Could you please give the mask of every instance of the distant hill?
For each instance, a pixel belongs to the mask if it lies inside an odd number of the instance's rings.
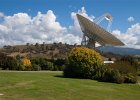
[[[140,49],[127,48],[117,47],[100,47],[97,49],[103,52],[111,52],[115,54],[126,55],[140,55]]]
[[[77,45],[62,44],[60,41],[60,43],[44,44],[46,43],[41,44],[37,43],[33,45],[33,44],[26,43],[28,44],[24,45],[19,45],[11,46],[7,45],[9,46],[4,46],[4,47],[0,49],[0,53],[2,53],[6,54],[6,55],[11,57],[15,57],[15,58],[20,56],[23,57],[33,58],[36,57],[40,57],[52,59],[53,57],[53,59],[57,58],[64,59],[67,57],[67,53],[73,48],[76,46],[79,46]]]
[[[56,59],[61,58],[59,59],[64,59],[66,58],[68,53],[72,48],[76,47],[80,47],[82,45],[76,45],[62,44],[60,41],[60,43],[44,44],[46,43],[41,44],[37,43],[33,45],[34,44],[31,44],[27,43],[26,45],[22,45],[8,46],[4,46],[4,47],[0,49],[0,53],[2,53],[6,55],[6,56],[15,57],[15,58],[20,57],[25,57],[29,58],[40,57],[51,59]],[[96,50],[96,51],[101,53],[102,56],[109,58],[119,58],[123,55],[140,55],[140,50],[136,49],[128,48],[112,47],[98,47]]]

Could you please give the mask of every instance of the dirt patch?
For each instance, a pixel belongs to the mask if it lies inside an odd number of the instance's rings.
[[[3,96],[5,94],[0,93],[0,96]]]
[[[29,85],[33,83],[33,81],[23,81],[14,85],[17,87],[20,87]]]

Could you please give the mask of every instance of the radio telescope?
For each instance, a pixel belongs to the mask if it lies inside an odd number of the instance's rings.
[[[112,24],[112,16],[108,13],[107,13],[102,16],[94,20],[93,22],[83,16],[79,14],[77,14],[77,16],[82,32],[84,33],[83,36],[81,44],[84,46],[88,47],[89,48],[95,48],[95,43],[99,43],[102,46],[122,46],[125,44],[122,42],[113,35],[110,32],[110,27]],[[107,31],[98,25],[97,24],[101,22],[104,18],[105,19],[109,21],[109,23],[107,27],[107,30],[109,31]]]

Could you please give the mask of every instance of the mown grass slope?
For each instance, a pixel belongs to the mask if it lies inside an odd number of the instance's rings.
[[[45,72],[14,72],[4,71],[0,71],[0,100],[139,100],[140,98],[140,84],[120,84],[110,83],[98,82],[93,80],[85,79],[78,79],[66,78],[60,77],[62,76],[62,72],[49,72],[51,71]],[[139,81],[140,83],[140,79],[139,77]]]

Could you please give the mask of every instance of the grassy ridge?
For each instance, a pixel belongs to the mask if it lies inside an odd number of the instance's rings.
[[[99,82],[92,80],[84,79],[80,79],[64,78],[60,77],[62,74],[62,72],[2,72],[1,70],[0,75],[0,94],[4,94],[5,95],[0,95],[0,100],[139,100],[140,96],[140,84],[117,84],[109,83]]]

